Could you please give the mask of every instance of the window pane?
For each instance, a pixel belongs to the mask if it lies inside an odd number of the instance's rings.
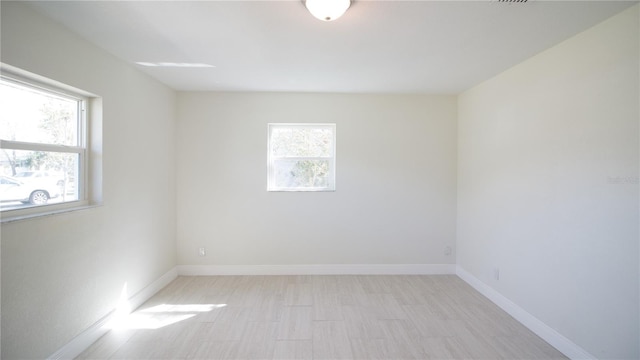
[[[0,138],[4,140],[62,145],[74,146],[78,145],[78,100],[69,99],[8,81],[0,80]]]
[[[0,163],[1,175],[0,194],[1,210],[8,210],[28,206],[58,203],[78,200],[79,155],[74,153],[65,153],[0,149]]]
[[[273,150],[273,154],[277,157],[331,157],[332,141],[333,136],[330,128],[302,128],[276,128],[272,129],[271,138],[271,145]]]
[[[274,162],[275,174],[275,186],[279,188],[327,188],[329,185],[329,160],[299,160],[279,159]]]

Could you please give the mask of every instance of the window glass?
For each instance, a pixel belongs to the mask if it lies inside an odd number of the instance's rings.
[[[326,188],[329,186],[330,164],[328,160],[306,160],[284,159],[279,159],[274,161],[275,173],[275,188]]]
[[[284,127],[278,127],[273,129],[272,136],[272,143],[274,155],[280,157],[327,157],[331,156],[331,149],[333,138],[333,131],[329,128],[322,128],[304,127],[300,128]]]
[[[269,124],[268,185],[268,191],[330,191],[335,190],[335,124]]]
[[[0,138],[4,140],[74,146],[78,145],[78,100],[59,96],[34,88],[24,86],[5,80],[0,80]]]
[[[2,180],[0,187],[0,211],[3,211],[82,200],[82,194],[86,155],[86,148],[84,144],[86,124],[84,116],[86,99],[80,96],[76,97],[54,88],[45,87],[22,79],[18,80],[3,77],[0,81],[0,173]]]

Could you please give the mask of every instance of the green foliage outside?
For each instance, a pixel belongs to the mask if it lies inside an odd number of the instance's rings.
[[[278,158],[274,163],[276,171],[276,183],[278,187],[299,188],[316,188],[328,186],[329,161],[321,158],[331,158],[333,142],[331,130],[319,128],[297,128],[281,129],[277,128],[272,131],[271,143],[274,155]]]

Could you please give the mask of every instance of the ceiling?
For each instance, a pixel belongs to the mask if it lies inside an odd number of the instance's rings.
[[[343,17],[331,22],[323,22],[311,16],[301,0],[271,1],[55,1],[29,2],[33,8],[176,90],[189,91],[265,91],[367,93],[423,93],[456,94],[484,81],[536,54],[612,16],[637,2],[610,1],[552,1],[532,0],[522,3],[491,1],[378,1],[356,0]],[[203,63],[215,66],[206,68],[145,67],[135,62]]]

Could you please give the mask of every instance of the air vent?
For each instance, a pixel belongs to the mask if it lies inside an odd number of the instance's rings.
[[[505,3],[524,3],[528,1],[526,0],[498,0],[498,2]]]

